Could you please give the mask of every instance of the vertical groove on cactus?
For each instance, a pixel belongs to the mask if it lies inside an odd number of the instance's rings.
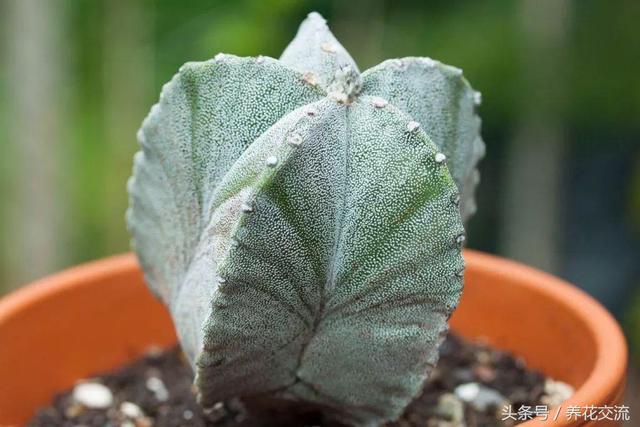
[[[213,61],[186,64],[164,89],[138,134],[142,151],[134,157],[134,174],[129,183],[130,207],[127,216],[135,247],[151,288],[169,305],[183,349],[195,370],[199,399],[206,408],[223,399],[267,394],[276,399],[291,399],[319,405],[331,417],[355,425],[374,425],[398,417],[422,386],[437,359],[437,349],[447,329],[447,320],[460,297],[464,264],[460,253],[465,237],[461,215],[469,217],[478,160],[483,149],[472,91],[456,69],[416,58],[385,62],[361,75],[354,61],[337,41],[319,15],[311,13],[279,61],[267,57],[243,58],[220,54]]]

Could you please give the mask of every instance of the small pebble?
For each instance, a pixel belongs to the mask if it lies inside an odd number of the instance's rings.
[[[73,401],[65,410],[65,415],[69,418],[73,418],[78,416],[85,411],[85,406],[77,402]]]
[[[496,373],[494,369],[486,365],[481,364],[474,367],[473,371],[475,376],[481,381],[487,383],[493,381],[496,377]]]
[[[138,427],[151,427],[153,426],[153,422],[151,418],[147,417],[143,417],[135,420],[135,426]]]
[[[166,401],[169,397],[169,393],[163,381],[159,377],[155,376],[152,376],[146,379],[146,388],[152,392],[158,401]]]
[[[471,401],[476,398],[479,393],[479,389],[480,387],[478,383],[468,383],[457,386],[454,391],[456,396],[463,400],[463,401],[467,402]]]
[[[204,413],[209,421],[216,422],[220,420],[224,417],[226,413],[223,402],[218,402],[211,407],[204,409]]]
[[[501,393],[491,388],[473,382],[460,385],[454,389],[454,394],[463,401],[468,403],[479,411],[486,411],[489,407],[493,406],[497,407],[502,405],[508,400]]]
[[[438,398],[438,403],[435,409],[435,413],[441,418],[456,423],[461,423],[464,419],[464,403],[457,397],[450,393],[445,393]]]
[[[75,401],[88,408],[95,409],[105,409],[109,407],[113,404],[113,395],[110,389],[102,384],[94,382],[87,382],[76,385],[73,391],[73,398]]]
[[[120,404],[120,412],[128,418],[135,419],[144,417],[145,415],[141,408],[137,405],[131,402],[125,401]]]
[[[575,391],[573,387],[570,385],[561,381],[558,381],[548,378],[545,381],[544,390],[544,394],[541,399],[543,403],[550,406],[554,406],[559,405],[573,395]]]
[[[485,350],[479,350],[476,355],[476,359],[479,363],[483,365],[487,365],[491,363],[492,361],[491,353],[489,351]]]

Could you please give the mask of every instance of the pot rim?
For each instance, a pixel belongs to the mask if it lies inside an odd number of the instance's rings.
[[[534,294],[541,294],[558,301],[565,309],[570,311],[584,323],[587,332],[592,336],[598,350],[591,373],[580,387],[576,388],[575,394],[561,405],[564,410],[571,405],[583,407],[603,402],[610,405],[615,404],[624,386],[628,354],[626,342],[621,327],[609,312],[599,303],[585,292],[565,281],[549,274],[507,259],[473,250],[465,249],[464,254],[467,270],[483,271],[488,272],[520,287],[525,291]],[[25,308],[52,295],[68,292],[77,287],[90,286],[97,281],[111,276],[139,269],[137,259],[133,253],[126,253],[88,262],[45,277],[11,293],[0,299],[0,326]],[[553,423],[558,426],[566,426],[579,424],[581,420],[569,421],[563,415]],[[534,419],[519,425],[526,427],[534,427],[546,424],[542,420]],[[551,407],[549,414],[556,414]]]
[[[63,294],[78,287],[91,286],[94,282],[106,279],[117,274],[140,268],[134,253],[124,253],[82,263],[36,280],[0,298],[0,326],[7,320],[11,318],[25,308],[53,295]]]
[[[584,407],[600,403],[609,405],[616,404],[624,387],[628,355],[626,340],[620,326],[613,316],[596,300],[578,287],[555,276],[511,260],[474,250],[465,249],[466,270],[482,270],[514,284],[533,294],[541,294],[558,301],[566,309],[579,318],[596,344],[597,352],[591,372],[582,385],[576,388],[575,393],[560,405],[562,410],[554,425],[561,426],[580,425],[581,419],[570,421],[566,419],[564,412],[570,406]],[[535,427],[547,424],[538,418],[519,424],[525,427]],[[555,415],[558,406],[550,408],[549,413]]]

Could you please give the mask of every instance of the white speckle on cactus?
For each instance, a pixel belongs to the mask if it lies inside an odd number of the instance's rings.
[[[441,163],[445,161],[446,159],[446,155],[443,153],[439,152],[435,154],[434,158],[437,163]]]
[[[226,279],[225,279],[222,277],[218,277],[217,280],[218,283],[222,284],[226,283]]]
[[[94,382],[86,382],[75,385],[72,394],[74,400],[78,403],[88,408],[95,409],[105,409],[110,407],[114,401],[112,392],[109,388],[102,384]]]
[[[420,124],[418,122],[414,121],[410,121],[407,125],[407,131],[410,132],[415,132],[420,126]]]
[[[373,106],[377,108],[383,108],[387,106],[388,105],[388,101],[386,99],[379,97],[373,97],[371,101]]]
[[[305,72],[303,75],[303,77],[304,81],[313,86],[315,86],[317,83],[316,75],[312,72]]]
[[[476,90],[473,94],[473,100],[475,105],[477,106],[481,105],[482,101],[482,96],[481,92],[477,91]]]
[[[337,50],[336,46],[329,42],[326,42],[321,44],[321,49],[325,52],[334,54]]]
[[[431,68],[434,67],[439,64],[439,61],[433,60],[432,58],[424,57],[425,58],[421,58],[420,60],[424,66]]]
[[[253,207],[249,204],[245,202],[241,206],[242,211],[246,213],[250,213],[253,212]]]
[[[291,146],[297,147],[301,145],[303,141],[302,136],[297,133],[293,133],[288,135],[287,141]]]
[[[456,277],[461,278],[464,276],[464,270],[460,270],[455,272]]]
[[[452,202],[455,206],[459,206],[461,199],[460,195],[459,194],[455,194],[452,198]]]
[[[267,166],[272,168],[278,165],[278,158],[275,156],[269,156],[266,160],[266,164]]]
[[[404,61],[405,60],[399,59],[395,59],[393,62],[394,65],[399,69],[404,69],[406,65]]]
[[[329,98],[334,100],[338,102],[339,103],[344,104],[348,102],[348,98],[347,94],[343,91],[339,90],[333,90],[335,91],[330,91],[327,95]]]
[[[219,61],[224,60],[226,58],[226,54],[222,53],[219,53],[214,56],[214,60]]]
[[[256,57],[256,63],[260,64],[264,63],[265,60],[264,56],[260,55]]]
[[[463,244],[466,239],[466,238],[465,234],[461,233],[456,238],[456,243],[459,244]]]

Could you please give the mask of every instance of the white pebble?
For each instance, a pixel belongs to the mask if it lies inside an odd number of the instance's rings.
[[[460,399],[451,393],[444,393],[439,399],[435,411],[438,415],[447,420],[451,421],[445,425],[460,426],[464,426],[464,405]]]
[[[499,407],[506,403],[507,401],[506,397],[494,389],[473,382],[471,383],[461,384],[454,389],[454,394],[461,400],[470,404],[479,411],[484,411],[490,407]]]
[[[445,161],[446,159],[446,155],[443,153],[439,153],[441,152],[437,153],[436,154],[434,158],[437,163],[441,163]]]
[[[420,125],[418,122],[414,121],[410,121],[407,125],[407,131],[412,132],[416,131],[420,126]]]
[[[212,406],[208,408],[204,408],[203,411],[208,420],[215,422],[223,418],[225,414],[225,410],[223,402],[218,402]]]
[[[113,395],[110,389],[102,384],[93,382],[87,382],[76,385],[73,391],[73,399],[77,402],[88,408],[97,409],[105,409],[109,407],[113,404]]]
[[[545,380],[544,393],[541,399],[542,403],[546,404],[550,406],[556,406],[561,404],[573,395],[575,391],[573,387],[570,385],[561,381],[557,381],[549,378]]]
[[[145,415],[141,408],[137,405],[131,402],[125,401],[120,405],[120,412],[127,417],[132,419],[141,418],[145,416]]]
[[[470,383],[462,384],[455,388],[454,392],[457,397],[465,402],[469,402],[476,398],[480,391],[480,387],[478,383],[472,382],[474,383]]]
[[[146,388],[154,393],[155,398],[159,401],[166,401],[169,397],[169,393],[164,383],[160,378],[154,376],[150,376],[146,381]]]

